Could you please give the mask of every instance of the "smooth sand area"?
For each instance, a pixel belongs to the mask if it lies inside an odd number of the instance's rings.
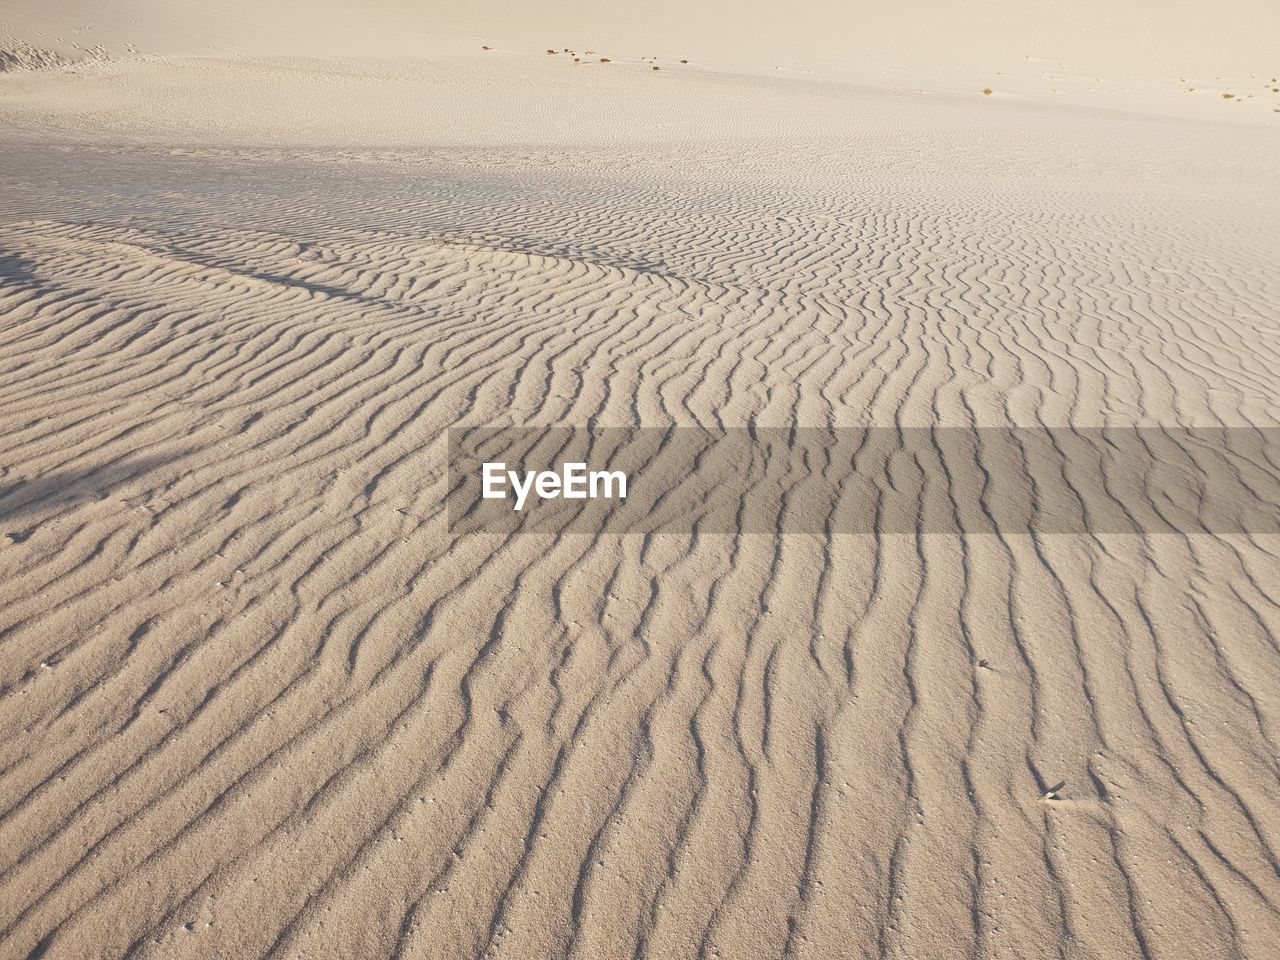
[[[453,535],[446,524],[446,429],[468,425],[1280,428],[1280,102],[1274,5],[1074,4],[1070,18],[1038,5],[772,9],[759,5],[497,5],[419,13],[406,4],[14,1],[0,17],[0,506],[0,958],[724,958],[1275,958],[1280,935],[1280,545],[1274,535],[870,534],[676,532],[653,536]]]

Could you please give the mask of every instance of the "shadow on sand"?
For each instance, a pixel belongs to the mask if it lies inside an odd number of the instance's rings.
[[[0,535],[12,543],[21,543],[37,529],[16,530],[11,527],[33,517],[88,502],[105,499],[110,492],[157,469],[168,466],[190,453],[190,448],[163,455],[122,458],[109,463],[81,470],[58,470],[33,479],[14,479],[12,473],[0,476]]]

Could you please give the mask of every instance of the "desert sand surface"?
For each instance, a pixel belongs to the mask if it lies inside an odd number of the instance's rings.
[[[0,677],[0,958],[86,958],[1069,958],[1280,957],[1280,539],[1250,527],[1155,534],[864,532],[683,529],[630,536],[450,531],[446,431],[467,426],[1087,429],[1280,429],[1280,100],[1274,5],[1130,4],[845,7],[501,5],[419,12],[411,4],[6,2],[0,20]],[[948,489],[917,460],[925,487]]]

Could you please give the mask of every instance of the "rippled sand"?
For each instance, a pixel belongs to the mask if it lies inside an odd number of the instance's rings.
[[[1191,535],[700,532],[621,536],[449,533],[445,431],[456,426],[1278,427],[1280,206],[1273,129],[1210,123],[806,87],[750,86],[741,126],[698,134],[697,106],[738,98],[742,81],[710,79],[680,133],[646,140],[642,129],[570,144],[502,135],[466,145],[467,116],[437,146],[268,144],[256,129],[239,143],[149,138],[55,109],[43,134],[24,120],[0,136],[0,880],[0,957],[515,957],[1270,957],[1280,939],[1280,560],[1274,535]]]

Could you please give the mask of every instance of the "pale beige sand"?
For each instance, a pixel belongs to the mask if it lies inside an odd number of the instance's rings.
[[[851,75],[786,76],[691,62],[672,26],[599,65],[635,26],[563,9],[583,65],[546,53],[526,14],[420,25],[438,54],[414,54],[415,25],[282,5],[208,26],[198,7],[6,9],[26,62],[109,59],[0,76],[0,782],[0,957],[314,958],[1275,957],[1280,930],[1280,556],[1271,537],[907,536],[450,537],[444,522],[444,430],[456,424],[1074,425],[1280,426],[1279,137],[1269,101],[1195,100],[1144,58],[1143,95],[982,95],[962,62],[948,65],[951,88]],[[1250,70],[1268,12],[1217,37],[1201,70]],[[1199,15],[1157,22],[1166,50],[1204,57]],[[1101,42],[1058,52],[1118,68],[1104,14],[1091,12]],[[738,24],[703,56],[751,57],[752,26]],[[92,19],[80,48],[56,44]],[[700,13],[689,37],[714,36]]]

